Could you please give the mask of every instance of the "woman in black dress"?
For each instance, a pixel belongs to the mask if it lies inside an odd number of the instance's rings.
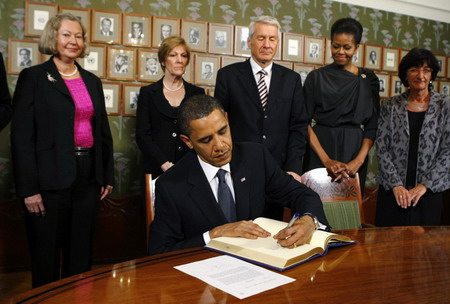
[[[331,29],[331,50],[334,63],[313,71],[309,73],[305,82],[304,93],[307,110],[310,120],[314,120],[316,124],[311,124],[308,129],[309,148],[305,156],[305,162],[303,167],[305,172],[315,168],[326,167],[336,181],[342,178],[346,178],[359,172],[361,187],[364,188],[367,165],[367,155],[375,140],[377,122],[379,110],[379,81],[377,77],[372,71],[363,68],[359,68],[351,62],[353,57],[357,52],[362,34],[362,25],[357,21],[350,18],[344,18],[335,22]]]
[[[194,95],[200,94],[204,94],[204,89],[190,84],[183,80],[183,76],[190,59],[190,51],[184,39],[177,36],[171,36],[162,41],[158,51],[158,58],[164,73],[164,77],[157,82],[148,86],[141,88],[138,99],[136,133],[136,141],[142,153],[145,173],[151,173],[153,178],[157,177],[167,170],[183,156],[188,150],[187,146],[179,139],[179,128],[177,120],[177,114],[179,105],[186,99]]]

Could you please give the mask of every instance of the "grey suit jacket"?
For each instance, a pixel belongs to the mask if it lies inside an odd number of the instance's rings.
[[[434,192],[440,192],[450,187],[450,97],[435,92],[431,92],[429,107],[426,112],[419,138],[418,160],[416,176],[416,184],[422,184]],[[383,101],[379,118],[376,142],[379,171],[378,182],[387,190],[397,186],[404,186],[406,182],[407,166],[409,143],[409,127],[407,109],[407,100],[409,91],[402,94]]]

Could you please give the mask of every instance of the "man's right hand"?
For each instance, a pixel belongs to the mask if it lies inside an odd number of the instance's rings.
[[[242,221],[231,223],[226,224],[215,228],[210,230],[209,234],[211,239],[223,236],[232,237],[242,237],[250,239],[256,239],[259,237],[265,238],[271,235],[268,231],[265,230],[258,225],[254,223],[250,220],[251,221]]]
[[[25,205],[27,209],[30,213],[35,213],[36,215],[40,215],[45,216],[46,212],[41,195],[40,194],[36,194],[25,198],[24,201]]]

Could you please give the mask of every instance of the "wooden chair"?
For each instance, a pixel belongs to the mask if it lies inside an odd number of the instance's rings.
[[[154,207],[153,192],[152,179],[152,175],[150,174],[146,174],[145,177],[145,188],[146,214],[146,238],[148,244],[150,229],[150,224],[152,223],[154,216]]]
[[[324,206],[325,214],[333,230],[360,228],[365,221],[362,205],[362,198],[358,172],[353,178],[336,182],[332,182],[332,177],[328,175],[326,168],[319,168],[308,171],[301,176],[304,184],[319,194]]]

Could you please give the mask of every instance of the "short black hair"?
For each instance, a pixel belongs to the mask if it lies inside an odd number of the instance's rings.
[[[211,96],[203,94],[198,94],[200,95],[195,95],[182,102],[179,108],[178,113],[178,118],[180,129],[181,134],[189,136],[191,130],[189,125],[191,121],[205,117],[211,114],[214,110],[219,109],[225,116],[225,112],[219,101],[215,98]]]
[[[359,44],[361,40],[362,36],[363,28],[360,22],[352,18],[341,18],[334,23],[331,28],[331,35],[330,37],[332,41],[334,36],[334,35],[344,33],[351,34],[354,36],[354,40],[355,44]]]
[[[440,70],[440,66],[436,58],[431,51],[421,48],[422,49],[417,48],[413,48],[403,57],[399,65],[398,70],[398,75],[400,79],[405,87],[409,87],[406,76],[408,70],[412,67],[422,67],[426,62],[432,70],[431,81],[435,80],[437,75]]]

